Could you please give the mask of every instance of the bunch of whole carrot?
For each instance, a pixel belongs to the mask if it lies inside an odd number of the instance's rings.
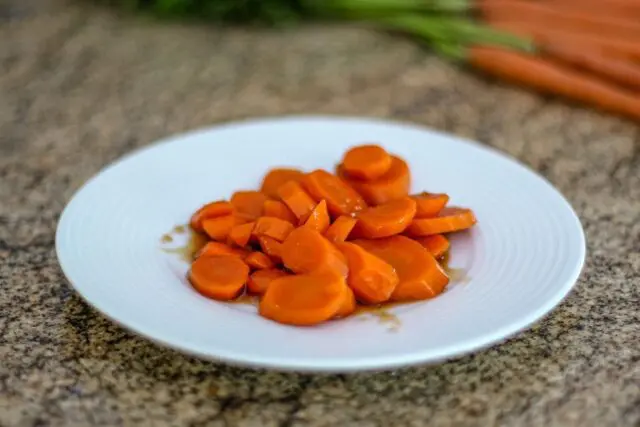
[[[260,298],[259,313],[265,317],[286,324],[311,325],[352,314],[358,305],[377,305],[391,301],[402,302],[432,298],[443,292],[450,279],[440,262],[449,249],[449,240],[443,235],[472,227],[477,220],[470,209],[447,206],[449,198],[446,194],[420,194],[409,196],[411,174],[405,161],[377,146],[365,145],[348,150],[335,174],[322,170],[305,173],[292,169],[276,168],[267,173],[259,191],[236,191],[229,201],[220,200],[207,204],[194,213],[190,223],[193,230],[211,239],[196,255],[189,272],[189,279],[194,288],[205,296],[224,301],[233,300],[246,293]]]

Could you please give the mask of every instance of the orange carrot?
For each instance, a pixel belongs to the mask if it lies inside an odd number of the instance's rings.
[[[326,275],[305,274],[303,275],[293,275],[275,279],[269,285],[260,302],[259,311],[261,315],[281,323],[302,326],[308,326],[324,322],[336,315],[344,301],[347,288],[342,277],[330,274]]]
[[[249,268],[246,263],[236,256],[228,255],[223,256],[209,257],[199,257],[193,263],[189,272],[188,277],[192,285],[197,291],[206,296],[219,300],[230,300],[235,298],[242,292],[249,275]]]
[[[222,241],[226,241],[227,238],[232,228],[242,222],[238,218],[232,215],[228,215],[226,216],[206,219],[202,221],[202,227],[207,235],[213,240]]]
[[[244,247],[248,244],[252,234],[255,224],[255,222],[249,222],[249,223],[234,225],[230,230],[228,236],[228,241],[230,244],[234,244],[240,247]]]
[[[411,197],[416,201],[416,211],[415,218],[423,218],[436,216],[445,206],[449,200],[449,196],[445,194],[428,193],[425,192]]]
[[[640,97],[598,79],[539,58],[529,57],[512,51],[481,47],[473,47],[469,52],[469,59],[472,65],[478,69],[490,74],[518,84],[525,85],[541,92],[564,96],[570,99],[594,106],[607,111],[627,116],[633,119],[640,120]]]
[[[287,206],[287,205],[280,201],[274,200],[268,200],[264,202],[263,211],[263,216],[279,218],[289,222],[293,224],[299,223],[296,217]]]
[[[311,228],[320,233],[324,233],[329,226],[330,222],[326,201],[322,199],[316,206],[307,219],[304,225]]]
[[[338,177],[326,171],[318,169],[306,175],[301,182],[303,186],[312,198],[317,202],[325,200],[329,213],[335,216],[344,215],[351,215],[365,208],[366,204],[360,195],[352,188]]]
[[[251,222],[261,216],[264,203],[267,198],[266,194],[256,191],[239,191],[234,193],[230,201],[234,209],[235,215]]]
[[[339,319],[347,317],[355,312],[357,306],[357,302],[354,293],[351,288],[345,285],[345,290],[342,302],[338,310],[333,317],[335,319]]]
[[[238,248],[234,248],[226,244],[213,241],[207,243],[196,253],[195,258],[207,256],[214,256],[231,255],[236,256],[241,258],[245,258],[249,253],[249,252],[243,249]]]
[[[300,181],[304,174],[300,171],[296,169],[286,168],[277,168],[269,171],[263,180],[260,191],[270,197],[275,198],[279,198],[278,189],[289,181]]]
[[[271,237],[265,236],[259,236],[258,240],[261,250],[273,260],[276,264],[280,264],[282,261],[282,243],[275,239]]]
[[[258,270],[252,273],[248,280],[247,285],[247,289],[250,294],[260,295],[264,294],[272,281],[278,278],[283,277],[289,275],[282,270],[273,268],[268,269]]]
[[[356,236],[367,238],[377,238],[386,237],[401,233],[408,227],[414,217],[416,210],[416,202],[412,198],[407,197],[395,200],[373,207],[368,208],[358,213],[356,217],[358,221],[353,231]]]
[[[253,269],[269,269],[274,267],[274,263],[271,258],[267,255],[261,252],[253,252],[245,258],[245,262]]]
[[[232,212],[232,205],[226,201],[214,201],[203,206],[194,213],[190,221],[190,225],[192,229],[198,232],[203,232],[202,221],[206,219],[230,215]]]
[[[382,147],[375,145],[362,145],[350,149],[345,155],[342,164],[345,172],[349,177],[357,179],[370,180],[376,179],[382,176],[389,170],[392,161],[390,155]]]
[[[304,222],[315,206],[317,204],[302,187],[297,181],[290,181],[279,187],[278,194],[281,199],[295,215],[300,223]]]
[[[333,272],[346,277],[348,273],[346,261],[341,252],[337,250],[335,246],[319,233],[309,227],[299,227],[290,233],[286,240],[283,242],[281,255],[285,266],[296,273]]]
[[[399,280],[397,273],[391,265],[359,246],[352,243],[341,243],[336,246],[345,256],[347,260],[349,269],[349,274],[347,282],[350,287],[359,301],[366,304],[378,304],[387,301],[398,284]]]
[[[358,221],[354,218],[346,216],[339,216],[329,227],[324,234],[326,238],[330,241],[334,243],[340,243],[346,241],[357,222]]]
[[[265,236],[273,238],[281,242],[285,240],[294,227],[290,222],[278,218],[270,217],[259,217],[252,232],[256,236]]]
[[[387,238],[368,240],[358,240],[354,242],[369,252],[390,264],[395,270],[399,278],[399,282],[391,296],[391,301],[405,301],[420,300],[434,297],[441,293],[449,282],[449,278],[432,254],[418,243],[404,236],[395,236]]]
[[[432,253],[435,258],[439,258],[445,255],[448,250],[450,246],[448,239],[444,236],[440,234],[432,235],[416,239],[416,241]]]
[[[344,179],[363,197],[368,204],[373,205],[377,205],[408,196],[411,178],[408,166],[404,160],[392,155],[392,162],[388,171],[382,176],[376,180],[368,181],[357,180],[347,178],[342,165],[338,166],[338,175]]]
[[[454,207],[448,207],[443,209],[437,217],[432,218],[416,219],[411,223],[407,229],[407,234],[414,236],[427,236],[437,234],[447,233],[464,230],[473,226],[477,221],[473,212],[469,209]]]

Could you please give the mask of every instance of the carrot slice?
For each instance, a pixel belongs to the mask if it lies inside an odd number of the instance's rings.
[[[391,295],[390,301],[407,301],[420,300],[434,297],[441,293],[449,282],[448,276],[432,254],[417,242],[405,236],[393,236],[388,238],[368,240],[358,240],[354,242],[369,252],[390,264],[396,271],[400,281]]]
[[[293,224],[297,224],[298,222],[296,217],[290,209],[283,202],[275,200],[268,200],[264,202],[263,211],[263,216],[279,218],[289,222]]]
[[[312,198],[318,202],[326,200],[328,210],[333,216],[346,215],[351,215],[365,208],[367,204],[358,193],[345,182],[338,177],[326,171],[318,169],[306,175],[301,182],[303,186]]]
[[[226,201],[216,201],[204,205],[193,214],[190,220],[190,225],[192,229],[199,232],[203,232],[202,221],[206,219],[230,215],[233,209],[231,204]]]
[[[260,295],[264,294],[272,281],[278,278],[283,277],[289,275],[283,271],[279,269],[273,268],[268,269],[264,269],[258,270],[252,273],[248,280],[247,285],[247,289],[249,293],[253,294]]]
[[[346,277],[348,273],[346,261],[342,254],[335,246],[319,233],[309,227],[299,227],[290,233],[286,240],[282,243],[282,259],[286,267],[296,273],[329,272],[333,272]]]
[[[261,252],[253,252],[245,258],[245,262],[253,269],[268,269],[274,267],[274,263],[272,259],[267,255]]]
[[[441,193],[440,194],[424,192],[420,194],[411,197],[416,201],[417,206],[416,211],[415,218],[425,218],[437,216],[440,211],[445,207],[449,200],[449,195]]]
[[[258,240],[260,247],[264,253],[268,255],[274,262],[278,264],[282,262],[282,243],[275,239],[271,237],[265,236],[258,236]]]
[[[279,187],[278,194],[281,199],[289,208],[297,218],[299,222],[303,222],[308,216],[316,205],[315,201],[307,193],[297,181],[290,181]]]
[[[265,176],[262,183],[260,191],[270,197],[275,198],[279,198],[278,189],[289,181],[300,181],[304,175],[304,173],[296,169],[286,168],[277,168],[269,171]]]
[[[234,215],[227,215],[227,216],[205,219],[202,223],[202,227],[204,231],[211,239],[219,241],[226,241],[227,238],[232,228],[240,222]]]
[[[200,257],[194,261],[189,272],[188,277],[193,287],[203,295],[219,300],[230,300],[235,298],[242,292],[249,275],[249,266],[237,256],[225,255],[226,256],[206,257]]]
[[[448,250],[450,246],[449,240],[444,236],[440,234],[432,235],[416,239],[416,241],[432,253],[435,258],[439,258],[445,255]]]
[[[343,161],[343,166],[347,175],[353,178],[367,180],[377,179],[386,173],[389,169],[392,163],[391,156],[382,147],[375,145],[362,145],[350,149],[345,155]]]
[[[345,290],[342,302],[337,312],[333,317],[335,319],[344,318],[354,313],[357,307],[357,302],[354,293],[351,288],[345,285]]]
[[[248,244],[255,226],[255,222],[248,222],[250,223],[236,225],[231,228],[228,235],[228,241],[230,244],[234,244],[240,247],[244,247]]]
[[[334,274],[319,275],[315,274],[303,274],[283,277],[273,280],[269,285],[260,302],[259,313],[263,316],[281,323],[302,326],[309,326],[327,321],[335,315],[341,307],[345,298],[344,294],[348,291],[343,278]]]
[[[346,257],[349,269],[349,274],[347,282],[350,287],[359,301],[366,304],[378,304],[387,301],[391,296],[399,281],[398,275],[394,269],[390,264],[362,248],[362,247],[352,243],[341,243],[336,246]]]
[[[329,226],[330,222],[330,218],[328,213],[326,201],[322,199],[316,206],[307,219],[304,225],[311,228],[320,233],[324,233]]]
[[[216,256],[231,255],[243,258],[247,256],[249,252],[243,249],[238,248],[234,248],[224,243],[212,241],[207,243],[195,254],[195,258],[203,257],[208,256]]]
[[[267,199],[266,195],[258,191],[239,191],[234,193],[230,201],[236,215],[251,222],[261,216],[264,203]]]
[[[285,240],[294,227],[290,222],[278,218],[270,217],[259,217],[252,232],[256,236],[265,236],[273,238],[281,242]]]
[[[474,213],[470,209],[454,207],[446,207],[441,211],[437,217],[431,218],[417,219],[413,220],[407,229],[407,233],[412,236],[424,236],[447,233],[464,230],[473,226],[477,221]]]
[[[377,205],[390,201],[402,198],[407,196],[409,191],[411,178],[409,168],[405,161],[393,155],[391,166],[387,172],[376,180],[366,181],[347,178],[343,165],[338,166],[338,174],[346,180],[364,199],[368,204]]]
[[[338,243],[346,241],[357,222],[358,221],[354,218],[346,216],[339,216],[329,227],[324,234],[326,238],[330,241],[334,243]]]
[[[368,208],[360,212],[356,216],[358,220],[353,232],[359,237],[370,238],[377,238],[386,237],[401,233],[408,227],[414,217],[416,210],[416,203],[414,199],[406,197],[401,199],[395,200],[373,207]]]

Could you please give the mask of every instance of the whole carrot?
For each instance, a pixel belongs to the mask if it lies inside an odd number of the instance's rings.
[[[437,45],[441,52],[468,61],[470,65],[490,75],[546,93],[561,96],[614,113],[623,115],[636,120],[640,120],[640,97],[625,91],[600,79],[571,69],[542,58],[529,56],[511,51],[477,46],[466,49],[449,45]]]

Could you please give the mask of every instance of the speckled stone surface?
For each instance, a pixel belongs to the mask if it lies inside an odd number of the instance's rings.
[[[280,33],[159,24],[115,16],[104,11],[69,5],[61,1],[0,0],[0,426],[172,425],[217,426],[639,426],[640,420],[640,130],[639,125],[504,87],[451,67],[406,41],[358,29],[311,27]],[[413,121],[478,140],[510,154],[547,177],[567,196],[581,217],[587,234],[589,257],[578,286],[556,310],[530,330],[494,348],[441,365],[384,373],[331,376],[309,376],[252,371],[204,362],[159,347],[112,324],[81,301],[70,288],[56,263],[54,233],[58,216],[73,192],[104,165],[133,149],[170,134],[233,119],[288,113],[328,113],[385,117]]]

